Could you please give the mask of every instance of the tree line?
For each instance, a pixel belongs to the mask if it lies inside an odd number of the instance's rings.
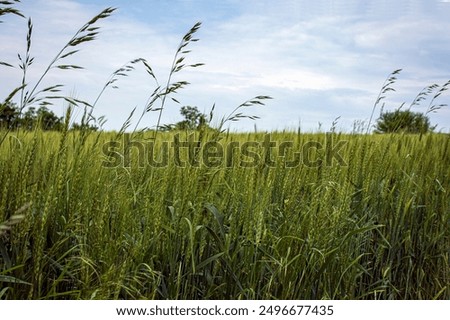
[[[30,107],[24,112],[20,112],[20,108],[16,104],[11,102],[0,104],[0,129],[12,130],[16,129],[31,130],[38,128],[47,131],[61,131],[64,127],[64,121],[63,117],[59,117],[51,110],[44,106],[38,108]],[[78,130],[84,129],[95,130],[99,128],[93,125],[74,123],[71,129]]]
[[[25,112],[21,113],[19,107],[13,103],[9,102],[5,104],[0,104],[0,129],[7,129],[11,130],[16,129],[31,130],[38,128],[48,131],[50,130],[59,131],[63,129],[64,123],[63,117],[58,117],[55,113],[44,106],[38,108],[30,107]],[[428,117],[422,113],[414,112],[407,110],[397,110],[390,112],[383,112],[378,119],[375,128],[375,133],[424,133],[433,131],[436,127],[431,125]],[[209,127],[209,122],[206,114],[201,113],[196,106],[183,106],[180,110],[183,120],[173,124],[164,124],[157,129],[164,131],[183,130],[196,130],[202,127]],[[97,131],[99,129],[94,125],[74,123],[71,128],[74,130],[80,130],[85,129]]]

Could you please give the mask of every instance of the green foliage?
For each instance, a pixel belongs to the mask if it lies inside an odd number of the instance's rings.
[[[12,103],[9,102],[4,104],[0,104],[0,128],[4,128],[8,129],[17,126],[17,120],[19,115],[19,111],[17,107]]]
[[[41,107],[36,111],[35,107],[31,107],[21,116],[20,109],[14,104],[10,102],[4,105],[0,105],[0,128],[11,130],[20,128],[27,130],[32,130],[38,127],[42,128],[44,130],[61,130],[63,126],[62,118],[58,117],[50,110],[45,107]]]
[[[206,123],[206,115],[201,113],[198,109],[197,107],[185,106],[183,106],[180,111],[181,115],[186,119],[184,121],[177,124],[180,129],[195,129],[199,127],[201,125],[205,125]]]
[[[82,124],[74,123],[72,126],[72,130],[84,131],[85,130],[92,131],[96,131],[100,128],[99,127],[95,125],[86,124],[80,123]]]
[[[196,130],[208,125],[207,116],[199,111],[197,107],[188,106],[184,106],[180,109],[180,113],[185,119],[181,121],[174,124],[167,124],[160,127],[160,129],[164,131],[177,130]]]
[[[420,133],[422,134],[428,132],[433,131],[435,127],[431,126],[429,119],[427,116],[421,113],[416,113],[409,110],[396,110],[392,112],[386,112],[382,113],[377,121],[375,132],[378,133]]]

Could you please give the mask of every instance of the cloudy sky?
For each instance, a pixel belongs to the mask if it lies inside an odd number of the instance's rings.
[[[244,1],[234,0],[220,1],[198,0],[147,1],[141,0],[23,0],[18,7],[27,17],[31,17],[34,25],[32,52],[35,62],[29,71],[28,83],[32,85],[59,50],[85,22],[107,7],[118,7],[113,16],[100,22],[101,32],[96,41],[81,46],[82,51],[65,62],[84,66],[85,70],[66,71],[53,69],[42,86],[59,83],[65,84],[64,93],[93,102],[112,72],[132,59],[143,58],[149,61],[161,84],[168,76],[175,51],[183,35],[199,20],[203,24],[196,36],[201,40],[191,45],[188,63],[206,63],[203,67],[181,71],[173,80],[186,80],[192,84],[174,97],[183,105],[192,105],[207,113],[215,102],[217,119],[228,113],[245,100],[258,95],[268,95],[274,98],[265,106],[246,110],[249,114],[259,116],[256,126],[261,130],[269,130],[300,127],[305,131],[328,130],[335,118],[340,117],[336,128],[351,132],[354,121],[368,121],[381,87],[387,76],[396,69],[403,69],[394,85],[396,92],[389,92],[385,100],[385,109],[393,110],[406,101],[406,109],[423,88],[434,83],[443,86],[450,78],[450,1],[428,0],[366,1],[352,0],[343,1],[323,0]],[[107,117],[106,129],[119,129],[134,107],[141,111],[155,87],[155,82],[139,67],[129,77],[118,80],[119,89],[108,89],[97,104],[94,115]],[[17,53],[25,52],[27,25],[25,19],[7,16],[0,25],[0,60],[17,65]],[[0,67],[0,101],[22,81],[20,69]],[[450,107],[445,107],[429,117],[439,130],[450,133]],[[168,103],[163,118],[163,123],[172,123],[181,120],[179,113],[180,104]],[[255,121],[243,120],[230,126],[236,130],[253,130]],[[156,124],[156,113],[149,113],[143,120],[143,125],[150,127]],[[426,112],[430,102],[430,98],[411,110],[418,112]],[[450,91],[446,91],[435,103],[450,104]],[[52,108],[61,116],[65,107],[62,102]]]

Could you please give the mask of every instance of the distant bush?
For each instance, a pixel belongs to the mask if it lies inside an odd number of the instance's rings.
[[[431,125],[428,117],[422,113],[414,112],[407,110],[396,110],[392,112],[386,112],[382,113],[377,121],[375,132],[378,133],[394,133],[398,132],[407,133],[425,133],[433,131],[436,127]]]

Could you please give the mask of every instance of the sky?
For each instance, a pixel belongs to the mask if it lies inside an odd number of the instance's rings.
[[[338,130],[351,132],[356,124],[366,129],[375,103],[385,80],[393,70],[402,69],[392,91],[388,92],[384,101],[384,111],[396,110],[405,102],[404,109],[408,108],[422,89],[433,84],[444,85],[450,78],[450,1],[440,0],[364,0],[335,1],[331,0],[225,1],[191,0],[153,1],[135,0],[22,0],[17,7],[33,21],[32,55],[36,60],[28,71],[27,82],[32,87],[55,55],[83,24],[108,6],[118,8],[112,16],[99,22],[100,33],[96,41],[83,44],[80,52],[66,59],[67,63],[81,65],[85,70],[51,70],[41,86],[64,83],[63,93],[93,103],[113,71],[136,58],[144,58],[149,62],[161,84],[166,83],[175,52],[184,34],[197,22],[203,23],[196,35],[200,40],[189,45],[188,63],[205,63],[203,67],[181,70],[172,81],[189,81],[189,85],[174,96],[179,103],[167,101],[161,123],[172,123],[182,120],[178,110],[185,105],[195,106],[206,114],[215,103],[213,124],[243,102],[259,95],[271,96],[266,105],[246,108],[244,113],[261,117],[255,121],[246,119],[228,125],[235,131],[301,129],[311,132],[330,129],[334,121]],[[135,106],[137,110],[131,123],[137,123],[138,118],[155,87],[155,82],[141,67],[117,82],[118,89],[108,88],[95,106],[94,117],[106,116],[105,130],[119,130]],[[24,55],[26,46],[27,20],[7,15],[0,26],[0,61],[18,65],[17,53]],[[0,66],[0,101],[21,83],[22,70]],[[436,124],[439,131],[450,132],[450,107],[445,106],[430,115],[431,124]],[[157,124],[157,112],[150,112],[144,116],[140,126],[153,127]],[[432,95],[427,100],[411,107],[413,112],[428,112]],[[433,104],[450,104],[450,90],[442,94]],[[67,105],[58,101],[51,109],[61,117]],[[375,111],[375,119],[381,113],[379,104]],[[75,113],[78,120],[83,110],[78,108]]]

